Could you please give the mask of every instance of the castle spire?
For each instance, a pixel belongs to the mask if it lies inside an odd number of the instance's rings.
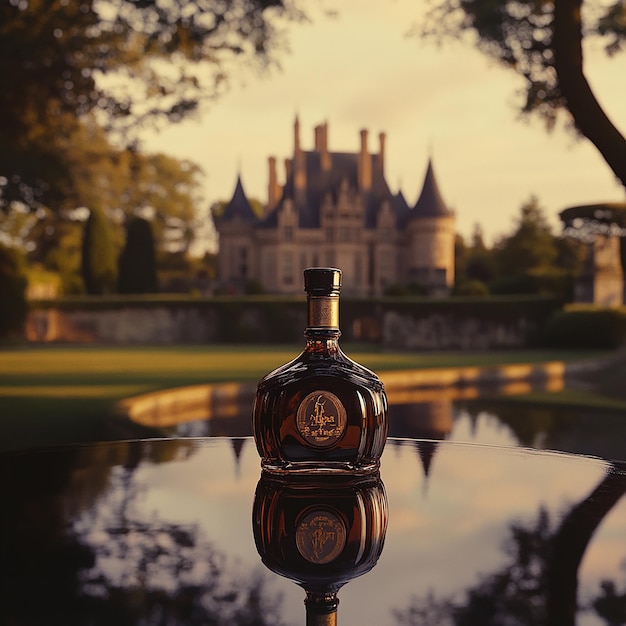
[[[301,151],[300,140],[300,128],[299,117],[296,113],[294,124],[294,156]]]
[[[432,158],[429,158],[426,174],[420,195],[413,209],[415,217],[421,216],[428,217],[446,216],[452,213],[445,203],[439,190],[432,163]]]

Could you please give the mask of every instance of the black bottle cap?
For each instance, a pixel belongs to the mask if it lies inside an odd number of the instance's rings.
[[[342,273],[340,269],[328,267],[317,267],[304,269],[304,289],[308,294],[322,296],[338,295],[341,287],[341,279]]]

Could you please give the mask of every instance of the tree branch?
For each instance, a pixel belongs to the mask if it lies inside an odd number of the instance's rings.
[[[553,48],[559,87],[578,130],[594,144],[621,183],[626,189],[626,140],[605,113],[593,93],[583,71],[582,31],[581,16],[582,0],[555,0],[554,5],[553,40]]]

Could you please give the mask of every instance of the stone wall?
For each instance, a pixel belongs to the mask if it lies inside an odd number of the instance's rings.
[[[26,336],[29,341],[38,342],[133,344],[209,343],[218,340],[216,317],[215,312],[188,307],[122,308],[99,311],[80,309],[67,310],[51,308],[31,311],[28,317],[26,328]]]
[[[436,313],[425,316],[404,315],[392,311],[385,313],[383,323],[383,345],[397,349],[424,350],[475,350],[520,348],[528,345],[529,337],[537,326],[523,316],[507,320],[486,320],[474,317],[461,318],[454,316]]]
[[[266,343],[302,341],[306,318],[305,299],[277,300],[269,298],[220,300],[215,298],[201,301],[137,303],[104,303],[100,307],[98,301],[50,304],[31,309],[26,326],[26,337],[30,342],[43,342],[125,344],[152,344],[233,342]],[[473,350],[517,348],[527,346],[538,329],[559,306],[557,302],[549,299],[488,299],[465,302],[454,299],[435,301],[424,299],[414,301],[389,299],[371,300],[345,299],[341,303],[340,323],[344,340],[377,343],[392,349],[425,350]]]

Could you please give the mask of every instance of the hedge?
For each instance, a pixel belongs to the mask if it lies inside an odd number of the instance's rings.
[[[547,321],[543,328],[541,343],[547,347],[566,348],[613,349],[618,348],[626,342],[626,307],[611,308],[584,307],[572,305],[562,310],[555,312]]]

